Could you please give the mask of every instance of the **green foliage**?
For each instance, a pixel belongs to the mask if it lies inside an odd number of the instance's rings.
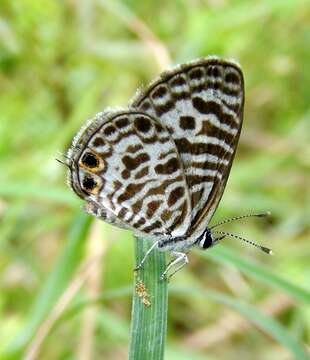
[[[167,281],[160,281],[160,277],[166,268],[166,263],[165,254],[157,250],[153,250],[150,254],[145,264],[141,270],[137,271],[135,278],[135,284],[133,297],[132,314],[132,320],[130,341],[129,360],[141,359],[160,360],[164,359],[164,355],[167,325],[168,298],[167,289],[168,286]],[[142,239],[136,239],[136,254],[137,266],[141,262],[146,252],[153,243]]]
[[[30,312],[29,319],[23,330],[11,343],[7,351],[7,356],[12,356],[17,353],[21,352],[34,335],[39,325],[44,320],[48,313],[52,308],[59,297],[65,289],[80,260],[88,233],[90,222],[90,218],[83,214],[79,214],[74,221],[67,242],[64,247],[63,251],[55,265],[53,271],[49,274],[43,287],[36,299]]]
[[[310,31],[309,27],[310,9],[308,0],[250,1],[133,1],[117,0],[68,1],[2,0],[0,6],[0,248],[0,359],[19,359],[32,349],[40,336],[42,324],[54,314],[56,305],[93,250],[88,245],[96,235],[88,217],[84,216],[79,209],[80,202],[65,184],[66,169],[54,160],[62,157],[74,135],[87,118],[109,106],[125,106],[138,88],[159,73],[168,53],[174,63],[214,54],[238,60],[244,70],[246,90],[245,120],[237,154],[222,202],[216,215],[217,219],[255,211],[272,210],[270,220],[252,220],[225,225],[229,230],[271,247],[275,255],[271,258],[228,238],[224,245],[206,252],[189,253],[190,265],[174,277],[169,285],[168,338],[166,348],[166,359],[234,359],[246,358],[271,360],[293,356],[298,359],[306,359],[305,347],[310,341],[309,284],[310,149],[309,142]],[[80,358],[85,348],[93,358],[125,359],[130,341],[131,299],[133,276],[133,241],[128,233],[107,226],[99,236],[107,247],[95,272],[51,325],[38,350],[37,358],[51,359]],[[232,310],[251,322],[246,333],[231,325],[232,331],[223,330],[222,323]],[[212,330],[217,330],[213,345],[206,345],[203,339],[193,343],[190,336]],[[265,305],[272,297],[280,300],[275,310]],[[90,333],[85,334],[91,319],[94,319]],[[156,274],[151,272],[143,275],[147,277]]]

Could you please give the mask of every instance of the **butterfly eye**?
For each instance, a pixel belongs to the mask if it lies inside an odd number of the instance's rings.
[[[205,232],[204,232],[200,238],[199,245],[201,248],[206,249],[212,246],[213,244],[213,238],[211,233],[209,229],[207,228]]]

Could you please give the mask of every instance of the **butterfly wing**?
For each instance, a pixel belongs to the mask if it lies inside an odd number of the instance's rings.
[[[213,57],[181,65],[170,71],[164,73],[145,90],[141,92],[133,99],[132,107],[139,109],[157,118],[168,130],[175,143],[184,167],[192,208],[190,233],[197,232],[206,227],[218,205],[223,193],[227,181],[239,138],[243,119],[244,87],[243,76],[240,67],[232,62]]]
[[[112,112],[99,114],[76,138],[69,153],[70,163],[69,182],[76,193],[88,202],[84,210],[116,225],[131,229],[138,235],[151,236],[162,235],[181,236],[186,232],[190,225],[191,206],[182,163],[174,142],[165,126],[149,115],[145,114],[140,111],[132,111]]]

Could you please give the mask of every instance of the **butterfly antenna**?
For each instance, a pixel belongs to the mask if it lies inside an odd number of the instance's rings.
[[[224,220],[216,224],[211,227],[210,226],[210,230],[221,225],[232,222],[236,220],[238,220],[251,217],[266,217],[270,215],[271,214],[270,211],[266,211],[268,212],[261,213],[249,214],[235,217]]]
[[[270,255],[274,254],[273,253],[272,250],[268,248],[254,242],[244,238],[235,234],[230,233],[221,231],[214,231],[214,233],[217,233],[223,235],[229,236],[243,241],[257,248]]]

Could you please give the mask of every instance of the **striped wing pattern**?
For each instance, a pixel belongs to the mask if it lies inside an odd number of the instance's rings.
[[[218,205],[223,193],[235,153],[241,129],[243,117],[244,91],[243,75],[239,66],[234,63],[216,58],[207,58],[190,63],[181,65],[173,70],[164,73],[145,90],[139,93],[134,99],[132,103],[133,108],[139,109],[155,118],[167,128],[175,143],[183,165],[190,198],[191,210],[190,219],[191,225],[187,236],[197,233],[205,229]]]
[[[88,201],[85,210],[111,223],[134,230],[136,234],[147,234],[151,236],[166,235],[175,237],[183,235],[190,226],[190,220],[191,206],[182,163],[174,142],[165,126],[149,115],[136,110],[102,113],[76,136],[72,148],[72,153],[68,156],[72,158],[69,182],[77,194]]]
[[[87,201],[84,210],[112,224],[133,230],[136,235],[148,236],[157,240],[161,239],[167,248],[188,247],[195,243],[207,226],[221,198],[227,181],[239,138],[243,117],[244,93],[243,75],[237,64],[212,57],[184,64],[164,73],[144,90],[138,93],[127,110],[100,113],[83,128],[76,137],[68,153],[69,183],[73,190],[83,199]]]

